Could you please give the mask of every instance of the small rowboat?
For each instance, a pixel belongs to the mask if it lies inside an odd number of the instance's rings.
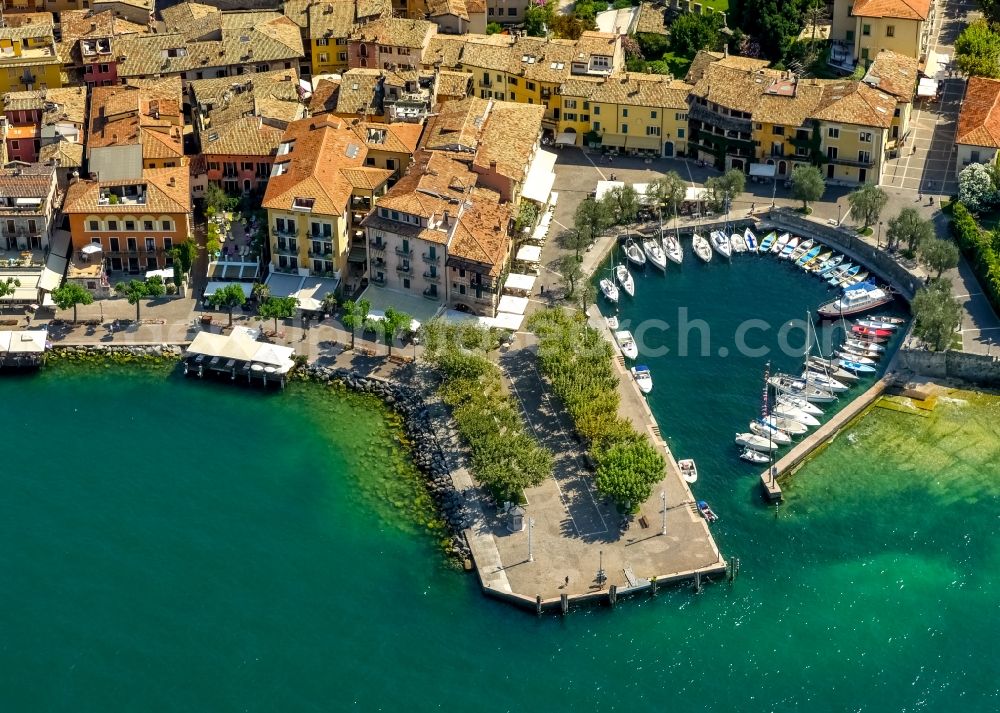
[[[746,244],[750,252],[758,252],[759,245],[756,237],[749,227],[747,227],[744,232],[743,237]]]
[[[852,326],[852,333],[867,337],[873,337],[877,339],[881,338],[884,340],[892,335],[893,331],[889,329],[870,328],[859,325]]]
[[[787,245],[791,238],[790,234],[786,232],[782,234],[775,240],[773,245],[770,249],[770,253],[780,254]]]
[[[749,448],[744,448],[739,457],[744,460],[756,464],[764,464],[770,462],[770,457],[767,455]]]
[[[685,482],[692,484],[696,482],[698,477],[698,472],[694,459],[683,459],[678,462],[679,470]]]
[[[798,237],[793,237],[784,245],[779,254],[779,258],[784,259],[788,259],[797,248],[800,240]]]
[[[742,235],[735,233],[730,236],[731,250],[735,253],[745,253],[748,249],[746,242]]]
[[[775,231],[771,231],[760,241],[759,252],[762,253],[770,252],[772,246],[777,239],[777,235]]]
[[[706,501],[698,501],[697,506],[701,514],[708,522],[712,523],[717,521],[718,517],[710,507]]]
[[[856,361],[845,359],[840,359],[838,362],[842,368],[860,373],[872,373],[876,370],[874,366],[860,363]]]

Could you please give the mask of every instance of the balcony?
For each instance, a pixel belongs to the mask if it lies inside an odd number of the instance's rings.
[[[747,134],[751,134],[752,130],[752,123],[750,119],[737,118],[712,111],[712,110],[705,106],[694,102],[689,109],[689,118],[693,120],[702,122],[707,125],[727,130],[741,132]]]
[[[422,253],[421,257],[424,262],[430,264],[439,264],[440,260],[440,256],[436,254],[432,255],[428,253]]]
[[[272,244],[272,250],[277,253],[289,255],[298,255],[298,246],[293,243],[287,243],[282,240]]]
[[[385,259],[381,257],[376,257],[371,260],[372,268],[379,268],[383,269],[388,265]]]
[[[403,257],[408,257],[412,258],[413,254],[413,249],[405,249],[402,247],[396,247],[395,250],[396,255]]]
[[[25,85],[33,85],[37,80],[37,76],[30,74],[26,74],[21,77],[21,83]]]
[[[375,285],[384,286],[386,282],[385,276],[381,274],[378,274],[370,277],[370,282]]]
[[[425,271],[423,274],[423,278],[427,281],[437,283],[440,281],[440,275],[436,273],[433,274]]]
[[[827,158],[827,161],[836,164],[857,167],[870,168],[875,165],[874,157],[872,156],[866,161],[849,158],[840,157],[834,158]]]
[[[386,242],[380,238],[376,238],[369,241],[369,245],[374,249],[380,251],[384,251],[387,246]]]
[[[412,268],[409,264],[399,263],[396,268],[396,271],[400,273],[409,275],[412,274]]]
[[[281,228],[275,227],[272,230],[272,235],[280,237],[298,237],[298,229]]]

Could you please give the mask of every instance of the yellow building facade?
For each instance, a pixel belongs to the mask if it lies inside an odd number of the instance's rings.
[[[62,63],[55,49],[52,25],[30,25],[0,28],[0,95],[7,92],[28,91],[63,87]]]

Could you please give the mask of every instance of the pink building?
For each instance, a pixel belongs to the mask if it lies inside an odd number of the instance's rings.
[[[350,68],[373,68],[394,71],[416,70],[422,66],[422,54],[429,42],[436,32],[436,24],[424,20],[395,18],[383,18],[360,25],[351,33],[348,46],[348,64]]]

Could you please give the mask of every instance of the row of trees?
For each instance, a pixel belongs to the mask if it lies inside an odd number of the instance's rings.
[[[618,379],[612,368],[613,349],[599,332],[587,326],[584,316],[559,309],[547,309],[534,313],[529,320],[529,327],[539,336],[538,361],[541,370],[573,419],[577,433],[589,443],[591,455],[596,464],[596,485],[599,491],[610,497],[625,511],[633,512],[650,496],[653,485],[662,479],[665,465],[663,458],[646,438],[635,431],[630,422],[618,416],[619,396],[617,389]]]
[[[968,260],[994,310],[1000,313],[1000,249],[1000,240],[995,233],[981,229],[969,209],[960,201],[953,206],[951,229],[957,243]]]
[[[444,380],[440,390],[443,401],[449,405],[456,423],[471,452],[471,466],[478,480],[489,489],[498,502],[521,500],[521,493],[525,488],[537,485],[552,473],[553,455],[540,445],[527,430],[518,407],[511,396],[505,392],[499,367],[487,358],[486,353],[498,345],[497,335],[477,326],[448,324],[440,320],[433,320],[421,327],[425,343],[424,357],[441,371]]]

